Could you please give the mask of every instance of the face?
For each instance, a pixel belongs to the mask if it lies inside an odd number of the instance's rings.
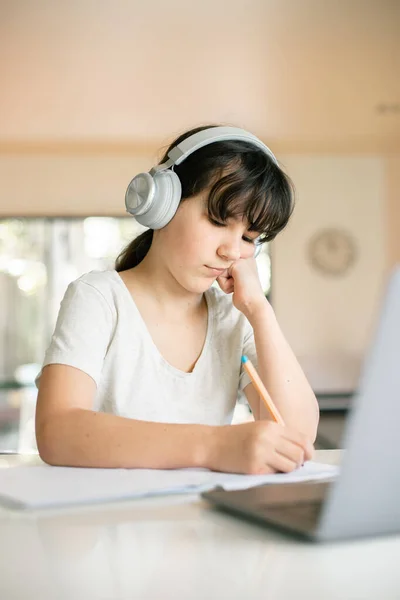
[[[208,214],[206,202],[206,194],[202,193],[181,203],[176,214],[169,224],[157,233],[163,249],[163,258],[165,265],[173,276],[186,290],[196,293],[202,293],[211,286],[213,282],[222,272],[230,267],[235,261],[252,257],[255,252],[255,240],[259,234],[253,231],[247,231],[248,224],[242,220],[229,221],[222,226],[210,221]]]

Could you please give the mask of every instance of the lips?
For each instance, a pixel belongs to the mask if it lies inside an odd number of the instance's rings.
[[[207,268],[215,275],[220,275],[227,269],[225,268],[219,268],[213,267],[206,265]]]

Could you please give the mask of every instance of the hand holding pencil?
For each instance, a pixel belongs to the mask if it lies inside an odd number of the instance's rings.
[[[243,423],[212,428],[208,446],[209,452],[205,465],[212,470],[219,471],[253,474],[261,474],[283,472],[289,472],[301,466],[305,460],[310,460],[313,456],[313,445],[305,435],[294,428],[285,424],[282,417],[267,391],[256,370],[247,356],[242,356],[243,367],[247,372],[254,387],[271,415],[272,419],[264,419]]]

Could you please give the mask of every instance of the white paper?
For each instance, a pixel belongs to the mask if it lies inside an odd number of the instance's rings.
[[[19,508],[41,508],[122,500],[155,495],[186,493],[199,493],[220,486],[227,490],[238,490],[269,483],[285,483],[311,480],[330,479],[338,475],[338,467],[310,461],[292,473],[267,475],[244,475],[216,472],[205,469],[156,470],[152,469],[105,469],[40,466],[21,466],[0,470],[0,502]]]

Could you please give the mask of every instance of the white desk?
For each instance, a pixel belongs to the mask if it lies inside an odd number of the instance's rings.
[[[43,600],[137,600],[259,600],[337,600],[400,600],[400,536],[325,545],[313,545],[214,510],[205,502],[193,496],[173,496],[80,508],[39,511],[24,513],[0,508],[0,600],[18,600],[36,598]],[[0,467],[39,461],[37,457],[12,456],[0,458]],[[318,451],[317,460],[334,463],[339,459],[339,451]]]

